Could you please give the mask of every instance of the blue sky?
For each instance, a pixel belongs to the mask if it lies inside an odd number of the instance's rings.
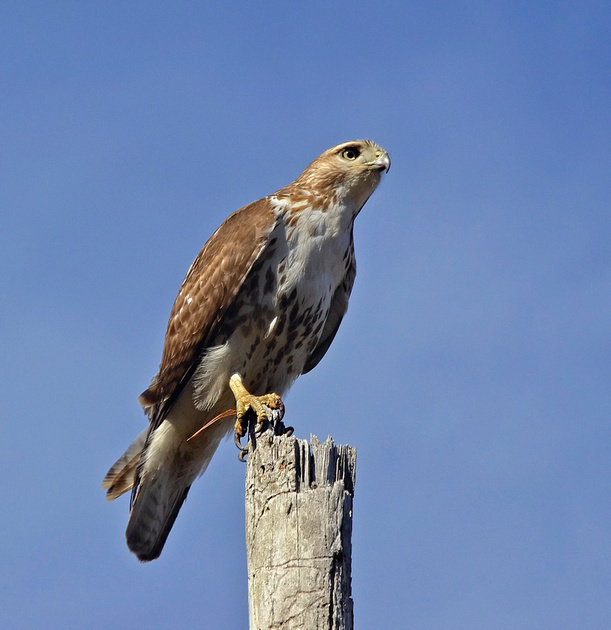
[[[0,283],[1,473],[4,480],[0,524],[0,626],[14,628],[244,628],[247,624],[243,499],[244,469],[231,442],[223,443],[205,476],[194,486],[159,561],[141,566],[124,546],[127,499],[107,504],[99,483],[108,467],[145,424],[136,399],[157,369],[168,314],[187,267],[212,232],[232,210],[285,186],[320,152],[339,142],[369,136],[388,150],[394,165],[356,222],[358,275],[348,315],[327,357],[286,396],[287,416],[299,437],[328,436],[358,448],[353,545],[353,591],[358,628],[475,629],[602,628],[611,625],[611,387],[611,229],[611,10],[607,2],[353,2],[182,3],[103,2],[5,3],[0,10]]]

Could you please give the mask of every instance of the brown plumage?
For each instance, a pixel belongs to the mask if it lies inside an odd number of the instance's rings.
[[[126,534],[128,546],[142,561],[158,557],[193,480],[204,471],[222,438],[232,429],[233,418],[217,421],[191,440],[187,440],[219,414],[236,406],[229,384],[230,377],[236,373],[250,393],[258,395],[274,392],[282,395],[299,375],[312,369],[325,354],[336,333],[345,312],[356,272],[352,234],[354,219],[391,164],[386,152],[373,142],[366,140],[341,144],[323,153],[290,185],[233,213],[212,235],[192,265],[182,285],[170,315],[159,373],[139,399],[150,419],[149,427],[109,471],[103,483],[110,501],[132,487],[132,508]]]
[[[169,320],[159,372],[154,382],[139,398],[139,402],[145,407],[164,404],[181,389],[181,382],[190,375],[196,365],[195,359],[201,352],[231,303],[236,297],[247,275],[265,244],[268,236],[275,223],[275,217],[265,198],[245,206],[227,218],[210,238],[191,266],[176,298]]]

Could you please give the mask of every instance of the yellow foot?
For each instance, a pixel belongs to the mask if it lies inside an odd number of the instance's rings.
[[[247,433],[248,425],[248,412],[253,412],[256,416],[256,421],[258,426],[269,420],[276,422],[281,420],[284,414],[284,405],[279,395],[274,393],[257,396],[250,394],[243,385],[241,378],[239,374],[235,374],[230,377],[229,385],[236,399],[236,420],[234,434],[234,441],[241,452],[240,457],[241,461],[249,448],[241,445],[240,440]]]

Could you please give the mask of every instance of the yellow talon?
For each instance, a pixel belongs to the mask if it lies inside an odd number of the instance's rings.
[[[256,414],[257,424],[260,425],[270,419],[269,411],[277,410],[280,414],[279,419],[284,415],[284,405],[279,395],[274,393],[257,396],[250,394],[243,385],[242,380],[239,374],[235,374],[230,377],[229,385],[236,399],[236,420],[234,432],[234,440],[239,449],[244,453],[247,449],[240,444],[240,438],[247,434],[247,422],[245,418],[246,414],[251,410]]]

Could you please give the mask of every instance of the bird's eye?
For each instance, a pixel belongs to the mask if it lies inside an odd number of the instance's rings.
[[[358,158],[360,154],[360,152],[358,148],[354,147],[348,147],[342,151],[342,157],[348,160],[352,161]]]

